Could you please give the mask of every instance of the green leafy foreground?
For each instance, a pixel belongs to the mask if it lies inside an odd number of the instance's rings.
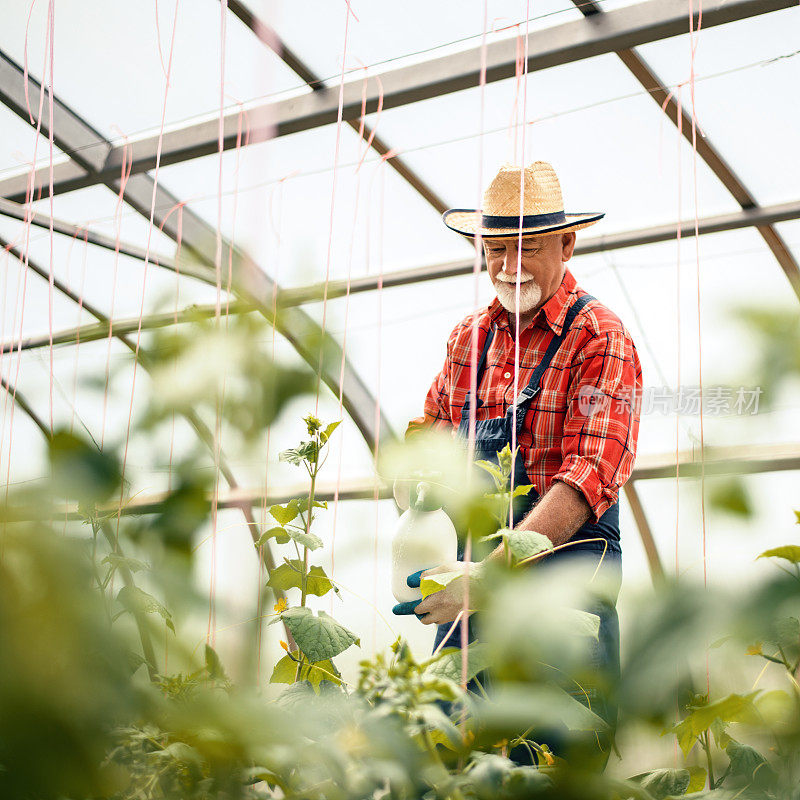
[[[309,475],[309,493],[268,509],[274,522],[252,532],[255,551],[278,544],[290,551],[267,575],[258,616],[282,627],[286,640],[269,665],[270,691],[252,666],[233,679],[215,649],[186,631],[208,602],[193,588],[193,543],[211,514],[204,482],[181,471],[159,512],[147,518],[119,517],[107,500],[121,492],[122,469],[115,457],[64,431],[51,441],[53,476],[46,493],[14,497],[4,509],[0,538],[0,797],[137,800],[250,798],[402,800],[517,798],[661,799],[671,797],[797,800],[800,777],[800,550],[792,544],[761,554],[779,567],[747,593],[663,585],[648,597],[628,630],[620,680],[605,688],[620,710],[619,742],[632,731],[657,743],[669,736],[677,745],[679,764],[646,763],[638,774],[628,778],[597,768],[598,743],[609,727],[594,710],[589,676],[580,673],[582,647],[597,634],[595,617],[580,610],[580,599],[563,596],[569,581],[518,567],[486,577],[480,641],[466,652],[447,650],[421,661],[400,638],[387,652],[361,662],[357,676],[348,682],[336,666],[337,656],[361,644],[358,635],[306,602],[338,589],[313,556],[325,545],[312,527],[326,505],[316,498],[316,482],[336,426],[306,417],[307,439],[283,457]],[[502,528],[510,499],[503,457],[493,492],[468,500],[465,512],[490,543],[500,536],[514,564],[528,563],[552,547],[546,539]],[[763,688],[747,686],[739,693],[698,692],[710,666],[757,661],[768,671]],[[52,508],[56,498],[77,498],[83,519],[67,529]],[[560,726],[570,747],[551,748],[538,733]],[[425,591],[436,591],[451,578],[438,575]],[[522,767],[508,755],[521,750],[530,756]],[[479,689],[468,693],[462,683],[475,677]]]

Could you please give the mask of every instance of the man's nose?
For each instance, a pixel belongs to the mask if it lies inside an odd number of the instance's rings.
[[[518,269],[518,258],[516,250],[507,250],[505,254],[502,268],[503,272],[511,276],[516,276]]]

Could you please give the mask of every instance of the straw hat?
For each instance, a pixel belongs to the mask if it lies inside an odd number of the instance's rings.
[[[589,226],[600,220],[605,214],[599,212],[565,213],[559,180],[551,164],[543,161],[537,161],[523,169],[509,164],[503,165],[484,193],[483,209],[450,209],[443,214],[443,222],[449,228],[470,238],[479,233],[483,238],[507,238],[522,235],[536,235],[575,231]]]

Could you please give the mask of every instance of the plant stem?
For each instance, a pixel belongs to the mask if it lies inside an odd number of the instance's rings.
[[[155,680],[157,676],[156,658],[145,615],[140,610],[134,610],[133,615],[142,646],[142,652],[148,669],[148,673],[151,681]],[[103,522],[100,527],[112,551],[123,558],[123,553],[119,545],[119,541],[110,528],[107,522]],[[125,585],[131,588],[135,588],[134,577],[126,565],[120,563],[118,570]]]
[[[709,789],[716,789],[711,753],[710,739],[708,730],[707,729],[701,739],[701,743],[706,754]]]
[[[319,441],[318,446],[316,451],[317,455],[313,463],[309,463],[307,467],[310,477],[310,485],[308,509],[306,513],[305,526],[306,534],[309,535],[313,514],[313,506],[315,495],[316,480],[319,469],[318,459],[319,457]],[[301,579],[301,598],[300,607],[305,607],[306,605],[308,582],[308,546],[303,546],[303,563]],[[302,651],[298,651],[300,656],[295,675],[295,683],[299,680],[302,666],[305,656]]]
[[[309,503],[306,518],[306,534],[309,535],[312,518],[312,512],[315,495],[315,488],[318,469],[318,464],[316,460],[313,464],[313,469],[309,470],[311,480],[309,496]],[[301,607],[306,606],[307,590],[308,568],[308,547],[304,545],[303,552],[303,572],[301,582]]]

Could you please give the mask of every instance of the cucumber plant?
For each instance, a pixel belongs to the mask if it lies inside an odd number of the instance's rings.
[[[259,548],[272,539],[278,544],[292,543],[296,558],[284,558],[282,565],[272,570],[267,581],[267,587],[284,592],[299,590],[299,604],[290,606],[284,598],[274,605],[276,616],[272,622],[282,621],[295,643],[280,642],[286,653],[276,664],[270,680],[274,683],[291,683],[308,680],[316,690],[324,679],[341,686],[341,676],[331,659],[354,645],[360,645],[360,639],[324,611],[313,612],[307,605],[308,596],[322,597],[333,591],[339,591],[321,566],[310,564],[310,554],[323,547],[323,542],[311,529],[319,509],[327,509],[327,503],[316,499],[317,478],[328,456],[326,452],[331,436],[341,422],[337,421],[326,425],[313,415],[307,415],[304,420],[309,438],[298,445],[280,453],[280,460],[304,468],[310,479],[308,496],[290,499],[287,503],[272,505],[269,510],[277,525],[264,532],[255,544]]]

